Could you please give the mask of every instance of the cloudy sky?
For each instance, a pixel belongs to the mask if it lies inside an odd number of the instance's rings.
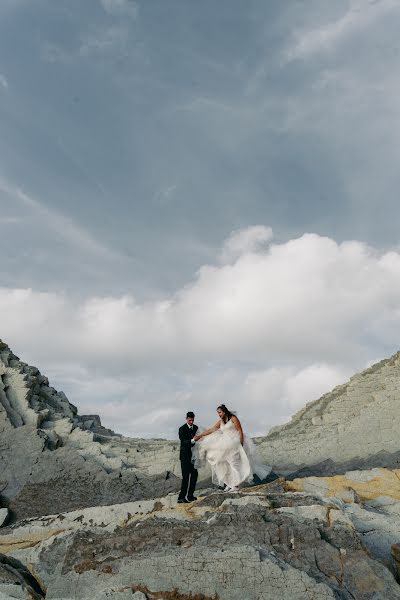
[[[360,369],[397,351],[400,331],[399,161],[400,155],[400,3],[396,0],[201,0],[0,0],[0,335],[23,360],[35,365],[85,413],[100,413],[104,424],[128,435],[174,437],[187,409],[194,409],[202,426],[214,423],[216,405],[223,402],[237,410],[249,432],[260,435]]]

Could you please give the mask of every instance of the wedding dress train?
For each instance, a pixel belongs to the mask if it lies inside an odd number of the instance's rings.
[[[262,465],[255,445],[252,440],[245,437],[243,447],[240,441],[240,435],[233,422],[229,420],[226,424],[222,422],[218,430],[197,442],[192,452],[193,460],[197,469],[205,459],[211,466],[213,484],[221,486],[225,485],[230,488],[234,488],[246,481],[252,484],[254,472],[261,479],[265,479],[271,470],[270,466]]]

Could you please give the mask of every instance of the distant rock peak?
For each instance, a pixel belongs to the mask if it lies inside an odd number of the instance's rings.
[[[15,428],[27,425],[33,426],[46,432],[49,439],[49,448],[53,449],[63,443],[63,436],[67,435],[76,428],[88,431],[99,436],[109,437],[115,435],[112,430],[104,428],[98,415],[80,416],[76,407],[68,399],[64,393],[50,386],[48,378],[40,373],[38,369],[23,362],[11,351],[7,344],[0,340],[0,409],[4,411],[9,422]]]

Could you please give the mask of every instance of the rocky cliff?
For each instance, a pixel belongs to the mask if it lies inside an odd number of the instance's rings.
[[[157,440],[153,442],[131,441],[102,427],[98,416],[79,416],[76,407],[69,402],[63,392],[58,392],[49,385],[48,379],[35,368],[23,363],[4,343],[0,342],[0,489],[4,503],[9,507],[11,516],[16,519],[95,505],[104,505],[160,495],[177,488],[179,481],[170,466],[175,464],[176,445]],[[152,455],[161,449],[158,469],[152,469]]]
[[[62,392],[57,392],[37,369],[20,361],[4,343],[0,341],[0,458],[0,491],[16,515],[35,516],[67,509],[81,508],[93,504],[107,504],[152,496],[177,489],[180,473],[178,443],[164,440],[138,440],[125,438],[101,426],[99,416],[81,416]],[[355,376],[347,383],[309,404],[284,425],[273,429],[266,437],[257,440],[265,462],[272,465],[277,474],[330,475],[355,468],[396,467],[400,465],[400,445],[398,433],[400,429],[400,355],[396,354]],[[210,472],[203,470],[199,480],[207,481]]]
[[[289,423],[275,428],[264,438],[260,439],[260,449],[266,460],[273,464],[276,471],[286,474],[307,467],[306,473],[325,471],[331,473],[353,469],[380,466],[395,467],[400,465],[400,352],[388,359],[381,361],[370,368],[352,377],[348,383],[337,387],[331,392],[311,403],[294,415]]]
[[[137,440],[125,438],[105,429],[96,415],[82,417],[61,391],[57,392],[40,372],[20,361],[4,343],[0,343],[0,600],[22,599],[71,600],[302,600],[313,599],[400,600],[400,516],[399,421],[400,355],[375,365],[301,410],[291,421],[256,442],[275,471],[291,475],[265,484],[244,488],[237,495],[206,488],[208,472],[202,473],[203,488],[198,490],[199,500],[189,505],[176,505],[179,482],[178,443],[161,440]]]

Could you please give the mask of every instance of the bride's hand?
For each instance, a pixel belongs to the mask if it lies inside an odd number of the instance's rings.
[[[192,439],[196,442],[202,439],[202,436],[201,435],[197,435]]]

